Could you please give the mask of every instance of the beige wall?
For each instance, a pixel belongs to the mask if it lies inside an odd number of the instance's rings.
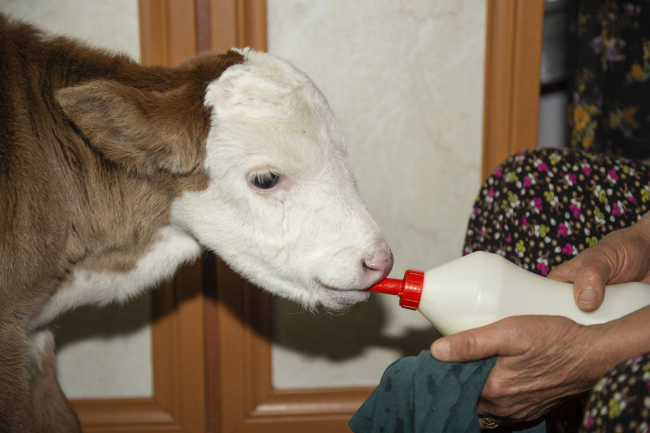
[[[138,8],[138,0],[0,0],[0,11],[10,14],[14,18],[23,19],[30,22],[44,30],[59,34],[66,34],[83,40],[93,45],[126,53],[136,59],[140,59]]]
[[[57,347],[57,367],[61,386],[68,397],[79,398],[152,396],[150,313],[148,295],[133,301],[125,306],[112,306],[105,308],[84,308],[63,316],[56,324]],[[0,0],[0,11],[30,22],[47,31],[76,37],[96,46],[126,53],[136,59],[140,59],[138,9],[138,0]]]
[[[395,256],[395,266],[391,276],[400,278],[408,267],[425,270],[460,256],[469,213],[480,183],[480,172],[486,9],[486,0],[268,0],[268,51],[289,59],[311,76],[327,97],[347,136],[350,156],[362,197],[385,233]],[[292,304],[275,299],[275,340],[273,352],[274,385],[278,388],[376,385],[384,369],[396,359],[428,348],[437,334],[418,313],[400,309],[395,298],[374,294],[368,303],[353,308],[346,314],[313,316]]]

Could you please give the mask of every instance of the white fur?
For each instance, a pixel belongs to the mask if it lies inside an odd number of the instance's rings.
[[[51,350],[55,344],[54,336],[51,329],[43,329],[30,335],[29,348],[29,355],[32,362],[39,370],[43,370],[42,357],[43,352],[47,350]]]
[[[204,104],[212,109],[212,123],[207,142],[206,168],[210,177],[210,185],[205,191],[185,193],[172,204],[172,223],[183,227],[203,245],[213,250],[235,269],[254,283],[274,293],[300,302],[309,308],[321,304],[332,309],[367,299],[368,278],[364,276],[363,260],[390,256],[390,251],[379,228],[360,199],[347,158],[344,136],[324,97],[308,77],[287,62],[267,54],[244,49],[245,62],[230,67],[208,87]],[[269,169],[282,175],[278,187],[268,191],[256,190],[247,182],[251,172]]]
[[[124,302],[140,294],[146,289],[172,277],[179,265],[194,259],[200,254],[201,249],[197,242],[177,227],[167,226],[158,231],[157,241],[151,247],[147,254],[138,261],[135,269],[130,273],[107,272],[93,272],[82,269],[75,269],[69,282],[60,288],[42,310],[33,323],[33,328],[39,328],[47,324],[64,312],[83,305],[106,305],[114,301]]]

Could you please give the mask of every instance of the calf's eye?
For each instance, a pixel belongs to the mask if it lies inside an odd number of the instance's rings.
[[[280,178],[280,175],[271,171],[264,171],[262,172],[257,172],[250,174],[249,178],[249,182],[254,186],[258,188],[267,190],[272,188],[277,185]]]

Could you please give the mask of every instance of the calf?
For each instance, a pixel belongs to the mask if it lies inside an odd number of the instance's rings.
[[[126,57],[86,47],[67,38],[47,36],[28,25],[0,16],[0,390],[0,432],[75,432],[81,428],[56,379],[52,323],[61,313],[80,305],[125,301],[173,275],[178,266],[198,257],[204,247],[214,251],[236,271],[260,287],[313,308],[339,309],[368,298],[367,288],[385,277],[392,268],[393,258],[379,228],[360,199],[346,155],[345,139],[323,96],[308,77],[284,60],[252,50],[232,50],[224,55],[202,55],[175,68],[141,66]]]

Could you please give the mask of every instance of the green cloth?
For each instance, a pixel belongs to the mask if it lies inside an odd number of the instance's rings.
[[[477,405],[480,393],[489,373],[496,362],[496,358],[464,363],[446,363],[435,360],[428,351],[423,351],[416,357],[408,357],[400,360],[389,366],[383,375],[380,384],[352,418],[349,424],[354,433],[463,433],[480,432]],[[529,433],[542,433],[546,431],[544,421],[533,426],[520,426],[519,429],[510,427],[492,431],[519,431]]]

